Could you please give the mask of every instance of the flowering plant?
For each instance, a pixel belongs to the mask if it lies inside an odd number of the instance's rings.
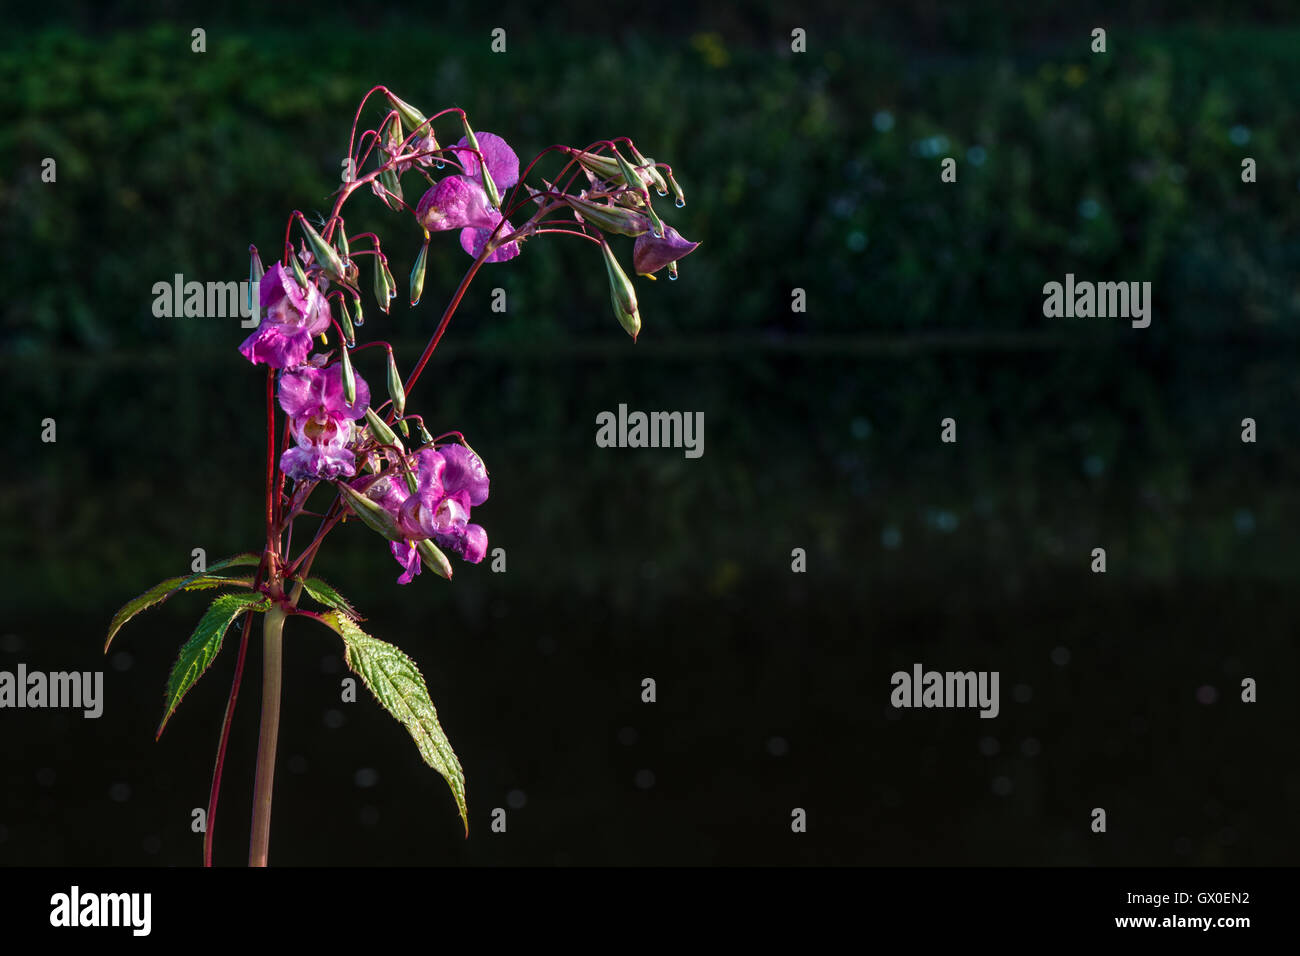
[[[424,568],[448,580],[454,571],[447,552],[476,565],[487,554],[487,531],[469,518],[489,497],[488,468],[458,431],[432,436],[422,416],[407,412],[407,401],[474,277],[484,265],[516,259],[529,239],[548,234],[572,236],[600,247],[616,318],[634,340],[642,328],[634,287],[610,246],[609,235],[632,237],[634,272],[651,278],[665,268],[676,279],[678,261],[697,247],[658,217],[650,191],[686,202],[669,166],[644,157],[626,137],[575,148],[557,145],[542,150],[521,173],[518,156],[501,136],[473,130],[464,111],[453,107],[428,117],[381,86],[365,94],[354,117],[344,175],[329,216],[315,226],[296,210],[288,219],[282,258],[267,269],[251,246],[251,282],[258,287],[259,325],[238,348],[249,363],[266,366],[265,539],[260,551],[235,555],[190,574],[166,580],[127,603],[112,619],[104,650],[131,617],[183,590],[230,589],[214,600],[179,654],[168,679],[161,733],[179,703],[216,657],[231,623],[243,616],[237,663],[220,736],[206,817],[204,863],[210,865],[222,771],[254,616],[262,616],[264,653],[262,702],[249,864],[267,864],[279,712],[283,629],[287,617],[307,618],[333,630],[343,641],[345,661],[412,736],[424,761],[446,778],[468,836],[465,778],[416,665],[403,651],[364,632],[360,613],[333,587],[309,572],[323,542],[335,527],[353,517],[384,538],[401,569],[398,584],[409,584]],[[347,201],[365,185],[392,210],[410,214],[424,235],[408,284],[411,306],[420,301],[432,233],[458,229],[460,247],[473,259],[417,362],[403,381],[388,342],[357,343],[357,330],[365,325],[359,265],[368,256],[378,308],[386,314],[398,289],[377,234],[349,234],[342,212]],[[384,356],[387,400],[373,406],[371,389],[354,364],[354,356],[378,347]],[[552,153],[564,162],[557,175],[535,188],[524,181]],[[378,93],[386,110],[377,125],[356,135],[364,107]],[[293,554],[294,524],[306,516],[321,519],[313,538]],[[461,136],[454,145],[440,145],[433,124],[459,119]],[[422,179],[423,194],[414,208],[405,199],[402,177]],[[314,493],[323,487],[325,511],[308,510]],[[285,419],[277,443],[277,407]],[[301,607],[304,595],[319,608]],[[420,447],[410,449],[413,428]]]

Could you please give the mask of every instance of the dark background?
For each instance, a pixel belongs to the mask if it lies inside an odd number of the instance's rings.
[[[635,346],[614,322],[598,255],[553,236],[482,272],[409,404],[439,430],[461,429],[492,468],[492,499],[474,514],[509,557],[506,574],[459,564],[453,583],[424,575],[404,589],[381,540],[351,524],[334,535],[315,567],[420,664],[468,779],[471,837],[464,841],[447,788],[373,699],[340,704],[341,648],[330,631],[290,621],[271,860],[283,864],[1277,864],[1297,861],[1297,716],[1297,358],[1300,36],[1291,4],[910,5],[843,12],[830,3],[754,4],[688,15],[653,6],[449,4],[376,14],[329,2],[286,13],[247,3],[198,14],[172,3],[10,9],[0,49],[0,395],[7,419],[0,493],[0,669],[105,669],[106,712],[1,711],[0,863],[195,865],[202,855],[189,813],[205,803],[237,633],[155,744],[164,678],[206,599],[185,594],[129,624],[106,659],[99,654],[109,617],[130,596],[189,567],[192,547],[214,559],[260,545],[264,376],[239,357],[237,319],[155,319],[152,286],[178,272],[201,281],[244,278],[250,241],[273,259],[290,210],[327,211],[357,100],[379,82],[428,112],[457,104],[527,158],[548,145],[630,134],[647,154],[673,164],[690,203],[665,217],[700,246],[676,283],[637,281],[645,329]],[[1000,671],[1002,714],[891,709],[889,675],[912,666]],[[218,863],[245,859],[261,663],[253,642],[216,829]],[[1044,319],[1041,286],[1070,272],[1080,279],[1152,281],[1155,315],[1145,331],[1118,319]],[[705,454],[595,448],[595,415],[618,407],[705,413]],[[366,323],[410,367],[469,259],[444,235],[435,240],[422,304]],[[350,228],[381,232],[403,291],[419,233],[365,193],[348,205]],[[492,808],[510,807],[506,835],[489,832]],[[958,184],[939,182],[941,157],[958,159]],[[958,420],[958,445],[938,442],[945,416]],[[1108,53],[1089,52],[1092,27],[1108,29]],[[791,28],[807,29],[808,53],[790,54]],[[1239,702],[1245,676],[1259,680],[1259,703]],[[790,833],[791,808],[808,810],[808,833]],[[58,183],[39,182],[43,157],[58,159]],[[1108,573],[1088,571],[1093,547],[1107,548]],[[1107,809],[1108,833],[1089,831],[1091,808]],[[492,287],[507,289],[508,313],[489,311]],[[1257,159],[1258,183],[1240,182],[1242,157]],[[658,703],[640,703],[642,678],[657,679]],[[1245,416],[1259,422],[1258,444],[1239,441]],[[790,573],[793,547],[807,549],[808,572]],[[507,29],[507,54],[489,52],[495,26]],[[43,418],[57,419],[58,443],[40,442]],[[189,51],[193,27],[207,30],[207,53]],[[373,351],[359,369],[383,391]],[[790,312],[794,287],[807,290],[807,313]]]

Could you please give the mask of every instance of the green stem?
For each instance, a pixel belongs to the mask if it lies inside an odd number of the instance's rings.
[[[277,604],[265,613],[264,624],[263,696],[253,804],[253,820],[250,844],[249,866],[266,866],[268,857],[273,784],[280,712],[282,663],[282,634],[286,611],[281,605]]]

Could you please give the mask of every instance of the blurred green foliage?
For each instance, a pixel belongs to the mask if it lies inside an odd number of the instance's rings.
[[[382,82],[426,111],[463,105],[477,127],[505,134],[525,159],[548,144],[631,134],[647,154],[674,164],[690,203],[665,214],[687,236],[704,242],[671,291],[641,280],[647,338],[707,333],[841,333],[947,329],[1040,329],[1042,283],[1066,274],[1154,281],[1156,326],[1215,332],[1276,325],[1296,307],[1298,157],[1286,147],[1300,135],[1298,31],[1254,28],[1230,32],[1167,28],[1156,34],[1112,36],[1107,55],[1090,54],[1085,33],[1016,53],[916,58],[869,37],[821,34],[806,56],[705,30],[688,37],[629,35],[614,43],[574,33],[514,42],[507,57],[493,54],[484,39],[415,24],[394,44],[365,29],[210,30],[206,54],[191,53],[189,31],[170,24],[94,36],[58,30],[39,31],[0,53],[0,149],[11,169],[0,190],[0,245],[9,285],[0,308],[0,344],[14,353],[178,345],[229,347],[238,333],[219,320],[159,319],[151,315],[152,285],[177,273],[207,281],[244,277],[249,241],[274,257],[289,210],[325,211],[338,177],[353,109],[365,89]],[[511,294],[511,312],[457,331],[484,341],[533,341],[612,332],[598,256],[563,239],[532,243],[527,258],[487,274]],[[384,211],[367,193],[348,206],[351,229],[379,228],[402,281],[420,238],[412,221]],[[467,264],[452,236],[435,243],[422,317],[383,331],[417,337]],[[958,184],[941,184],[938,164],[945,155],[958,159]],[[790,313],[790,289],[808,290],[808,312]],[[1259,182],[1241,183],[1240,160],[1257,160]],[[57,184],[40,182],[41,160],[57,159]]]

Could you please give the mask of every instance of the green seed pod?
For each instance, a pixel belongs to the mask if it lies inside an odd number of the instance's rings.
[[[368,407],[365,411],[365,417],[374,438],[382,444],[396,447],[404,452],[404,446],[384,420]]]
[[[434,545],[431,540],[425,539],[415,543],[422,560],[424,567],[444,578],[450,580],[452,576],[452,567],[450,562],[443,552]]]
[[[291,252],[290,259],[293,272],[300,286],[306,295],[314,288],[314,284],[310,282],[304,270],[299,257]]]
[[[387,99],[398,112],[408,127],[413,130],[425,126],[428,122],[426,117],[416,109],[390,92],[387,92]]]
[[[249,245],[250,257],[250,275],[247,305],[250,315],[260,321],[260,283],[265,271],[259,255],[255,246]]]
[[[304,217],[300,215],[299,222],[306,234],[308,242],[316,261],[320,265],[327,276],[337,281],[342,281],[346,271],[338,252],[318,233]]]
[[[632,337],[635,342],[641,328],[641,323],[635,291],[630,280],[617,261],[607,242],[602,241],[601,246],[610,285],[611,301],[616,317],[622,326]]]
[[[426,230],[424,242],[418,254],[410,275],[410,303],[411,307],[417,306],[421,298],[425,275],[430,236]]]
[[[357,492],[344,482],[339,481],[336,486],[358,518],[371,529],[390,540],[399,541],[405,537],[392,514],[370,498]]]
[[[595,203],[578,197],[565,196],[564,200],[583,221],[590,223],[603,231],[632,237],[636,237],[648,232],[651,227],[650,220],[644,215],[624,208]]]
[[[642,155],[633,144],[629,144],[629,149],[637,165],[637,171],[643,181],[648,179],[656,188],[659,192],[667,194],[669,188],[663,177],[655,166],[655,161]]]
[[[355,403],[356,397],[356,386],[355,375],[350,356],[349,350],[346,344],[340,351],[342,370],[342,381],[345,401],[349,404]]]
[[[388,314],[394,290],[391,284],[391,276],[381,256],[375,255],[375,270],[374,295],[381,310]]]
[[[345,302],[340,301],[339,306],[339,314],[340,326],[343,332],[345,349],[354,346],[356,341],[354,328]],[[348,398],[350,403],[352,398]]]
[[[405,404],[405,394],[402,380],[397,368],[393,354],[390,349],[388,353],[387,372],[387,384],[389,396],[392,400],[396,415],[400,419],[404,416]],[[406,423],[402,422],[404,432],[409,438],[409,432],[404,428]]]

